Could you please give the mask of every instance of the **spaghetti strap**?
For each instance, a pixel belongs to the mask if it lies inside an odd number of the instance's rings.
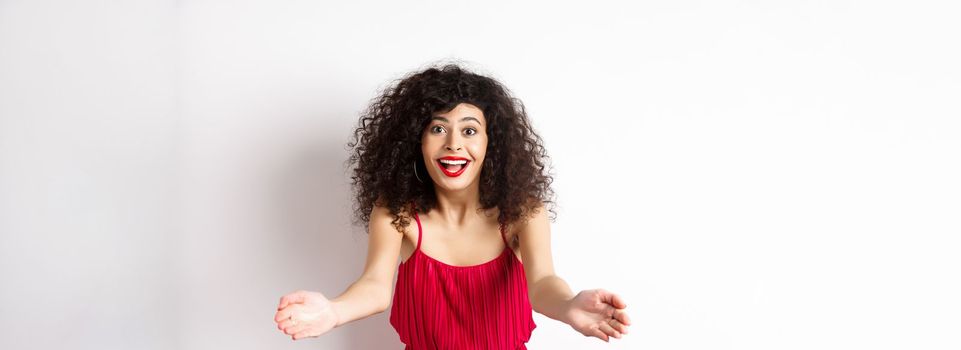
[[[510,248],[510,246],[506,239],[505,235],[504,234],[504,225],[502,224],[500,224],[499,229],[502,239],[504,242],[506,247],[509,248]]]
[[[418,214],[417,213],[416,207],[414,207],[413,213],[418,226],[418,237],[415,249],[415,252],[420,249],[422,238],[422,229]],[[412,206],[414,205],[412,202]]]

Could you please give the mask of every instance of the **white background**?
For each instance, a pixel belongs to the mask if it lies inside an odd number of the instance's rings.
[[[437,60],[458,59],[506,84],[524,103],[552,158],[559,217],[552,227],[556,271],[576,290],[604,287],[625,297],[634,324],[629,335],[606,344],[537,314],[530,349],[956,349],[961,347],[961,254],[961,127],[958,5],[948,1],[666,1],[638,3],[404,2],[231,1],[109,1],[93,2],[0,0],[0,349],[397,349],[401,346],[384,313],[341,327],[322,337],[294,342],[277,330],[272,319],[279,296],[300,288],[339,295],[361,273],[367,242],[363,227],[351,226],[346,142],[365,104],[390,81]]]

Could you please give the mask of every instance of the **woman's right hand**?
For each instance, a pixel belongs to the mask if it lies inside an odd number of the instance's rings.
[[[317,337],[329,331],[339,323],[339,317],[330,300],[321,293],[301,290],[286,295],[281,298],[275,318],[279,329],[296,340],[307,337]]]

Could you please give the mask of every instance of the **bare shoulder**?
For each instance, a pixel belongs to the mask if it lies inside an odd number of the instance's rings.
[[[407,216],[408,221],[407,225],[400,227],[404,230],[397,230],[397,227],[393,224],[395,217],[387,207],[375,205],[371,211],[369,224],[371,229],[370,233],[373,233],[373,229],[378,229],[378,231],[384,231],[393,233],[397,235],[403,236],[406,230],[408,232],[414,219],[409,214],[402,211],[399,215]]]
[[[382,206],[374,205],[371,210],[370,217],[370,221],[373,222],[377,221],[378,222],[382,222],[386,219],[390,219],[392,215],[391,214],[389,208]]]
[[[535,234],[539,233],[543,234],[545,229],[549,228],[550,222],[549,213],[544,204],[539,202],[531,211],[531,215],[524,220],[521,221],[512,226],[511,233],[520,236]]]
[[[526,277],[530,286],[543,278],[554,274],[554,269],[551,248],[550,223],[548,211],[542,203],[541,203],[533,209],[530,216],[516,227]]]

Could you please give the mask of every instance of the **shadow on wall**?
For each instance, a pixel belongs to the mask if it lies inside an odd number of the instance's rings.
[[[361,275],[365,263],[368,239],[365,227],[351,226],[353,200],[349,183],[350,175],[345,168],[348,153],[346,143],[350,130],[341,123],[346,118],[351,124],[357,121],[342,114],[337,116],[322,116],[321,120],[338,120],[337,125],[323,125],[305,135],[303,130],[291,132],[303,143],[287,149],[294,153],[271,181],[274,190],[273,220],[282,232],[277,232],[280,251],[272,254],[286,260],[277,264],[285,268],[292,267],[285,279],[300,289],[321,292],[330,299],[338,296]],[[352,349],[387,349],[404,347],[394,329],[389,325],[389,310],[336,328],[321,336],[296,341]],[[332,139],[330,134],[335,134],[343,130],[343,139]]]

